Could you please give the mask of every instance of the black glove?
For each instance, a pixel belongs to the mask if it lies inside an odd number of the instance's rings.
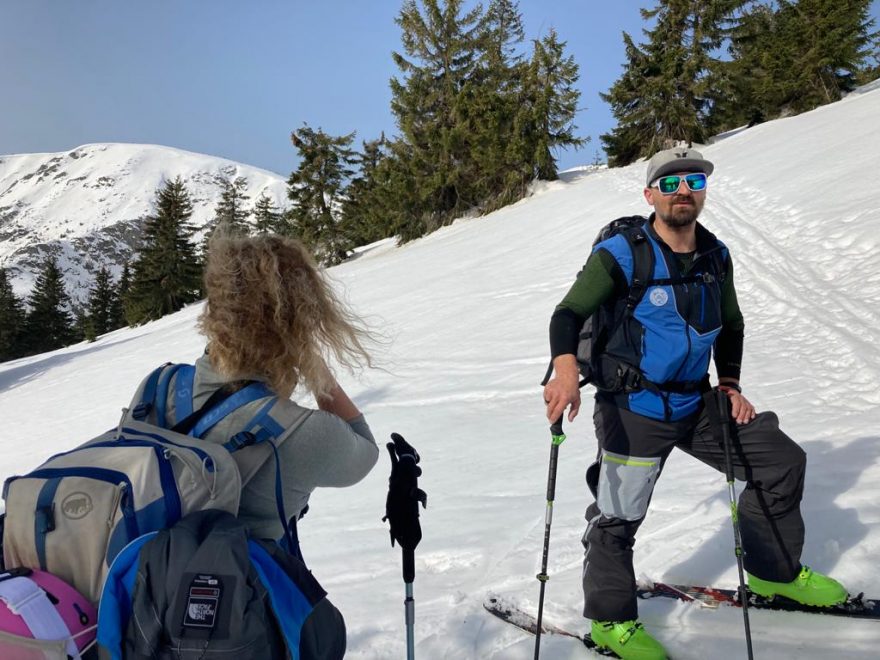
[[[391,437],[393,441],[386,444],[390,455],[392,466],[386,503],[386,514],[382,521],[389,521],[392,547],[396,541],[404,550],[413,551],[420,541],[422,536],[420,525],[418,505],[420,501],[425,508],[427,497],[425,492],[418,488],[417,479],[423,472],[418,465],[420,458],[415,449],[404,440],[399,434],[393,433]]]

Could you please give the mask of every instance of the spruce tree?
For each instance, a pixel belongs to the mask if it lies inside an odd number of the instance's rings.
[[[129,294],[131,282],[131,275],[128,262],[126,261],[123,266],[123,271],[117,284],[114,292],[111,319],[111,329],[117,329],[127,325],[126,305],[129,300]]]
[[[871,0],[849,0],[845,2],[826,0],[779,0],[778,18],[780,31],[789,44],[795,47],[787,49],[794,54],[788,69],[782,102],[783,108],[796,112],[802,112],[839,99],[856,86],[858,77],[873,49],[877,33],[871,31],[875,23],[870,16]]]
[[[290,218],[295,233],[312,252],[317,260],[326,265],[338,263],[345,259],[349,250],[354,247],[343,232],[340,219],[341,194],[345,183],[352,174],[355,154],[351,147],[355,133],[335,137],[305,125],[290,135],[292,142],[299,153],[300,165],[290,176],[288,183],[288,196],[292,203]]]
[[[113,323],[115,310],[116,290],[109,270],[106,266],[102,266],[95,277],[95,281],[90,291],[87,309],[88,318],[90,322],[89,330],[97,337],[114,329]]]
[[[268,194],[264,191],[257,200],[254,206],[253,214],[255,231],[260,234],[271,233],[284,233],[282,226],[282,213]]]
[[[14,293],[6,268],[0,268],[0,363],[21,356],[23,352],[21,341],[24,328],[25,316],[22,303]]]
[[[25,348],[28,354],[40,353],[53,350],[67,345],[75,339],[75,333],[70,308],[70,301],[65,289],[62,273],[54,257],[46,257],[28,301],[29,310],[25,324]]]
[[[748,1],[741,4],[724,32],[729,58],[713,64],[714,85],[707,93],[712,104],[707,119],[707,129],[712,135],[745,125],[754,125],[777,115],[781,99],[777,82],[791,58],[785,54],[791,45],[784,42],[778,32],[775,9],[772,5]]]
[[[247,179],[241,176],[234,178],[221,178],[219,182],[221,187],[221,196],[215,207],[214,218],[209,222],[208,229],[202,241],[201,249],[204,255],[211,238],[217,228],[221,226],[227,235],[246,236],[250,233],[250,227],[247,220],[251,213],[248,207],[249,197],[246,193],[247,187]]]
[[[556,162],[552,151],[562,147],[582,147],[588,140],[574,136],[576,128],[574,123],[580,92],[575,86],[579,76],[579,68],[572,56],[565,56],[566,42],[560,41],[555,30],[551,29],[543,39],[535,41],[529,84],[532,98],[533,128],[534,132],[532,161],[537,179],[555,180],[557,176]]]
[[[479,44],[477,65],[462,91],[465,96],[463,106],[466,112],[460,115],[466,123],[470,150],[466,176],[473,189],[470,194],[481,210],[491,210],[522,197],[527,183],[533,178],[526,163],[516,142],[518,138],[516,120],[523,103],[523,81],[527,67],[520,52],[525,33],[518,3],[511,0],[491,0],[480,23]]]
[[[412,238],[450,222],[478,201],[471,187],[473,180],[466,165],[472,161],[467,104],[472,97],[467,85],[478,64],[482,22],[481,6],[462,14],[464,0],[423,0],[424,11],[414,0],[406,0],[396,20],[401,29],[403,53],[393,52],[392,56],[404,78],[391,78],[392,107],[401,135],[402,148],[396,150],[397,166],[403,166],[414,190],[408,202],[415,202],[417,216],[405,230],[402,238]]]
[[[354,156],[354,162],[358,168],[357,173],[346,188],[342,208],[342,231],[353,246],[364,245],[394,235],[394,225],[387,212],[388,208],[394,205],[392,200],[386,197],[388,180],[388,167],[382,162],[388,157],[385,148],[384,133],[379,139],[362,142],[362,151]]]
[[[180,309],[186,304],[199,298],[201,269],[190,239],[194,231],[189,222],[192,212],[192,203],[183,181],[179,177],[172,181],[168,182],[157,192],[156,213],[145,223],[143,240],[134,269],[128,299],[127,320],[133,325],[157,319]]]
[[[623,75],[612,86],[608,93],[600,95],[611,107],[618,124],[612,132],[601,136],[611,166],[621,166],[679,143],[704,142],[708,137],[706,123],[711,104],[709,92],[715,84],[716,61],[712,56],[723,40],[725,28],[733,11],[743,4],[742,0],[659,0],[656,8],[640,10],[644,20],[656,19],[655,28],[642,30],[648,41],[640,49],[627,33],[623,34],[627,61]]]

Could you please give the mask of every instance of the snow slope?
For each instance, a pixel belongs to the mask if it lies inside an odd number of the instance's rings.
[[[549,435],[538,384],[546,367],[548,318],[583,262],[598,227],[614,217],[648,210],[641,197],[644,165],[621,169],[571,173],[561,181],[543,185],[528,199],[483,218],[462,221],[402,248],[382,247],[330,271],[351,302],[389,340],[379,354],[385,370],[342,379],[381,439],[399,431],[422,453],[428,508],[421,517],[425,537],[417,551],[416,604],[417,656],[423,659],[531,659],[533,639],[487,615],[480,606],[488,591],[515,595],[534,608],[543,533]],[[880,207],[875,178],[880,165],[880,90],[869,90],[807,114],[758,126],[703,150],[716,165],[703,220],[733,251],[740,302],[746,317],[745,391],[759,409],[773,409],[810,456],[803,512],[808,527],[803,560],[818,570],[833,573],[853,589],[880,597],[880,415],[880,264],[876,220]],[[47,354],[0,365],[0,471],[4,476],[29,469],[46,456],[112,426],[141,376],[160,362],[195,359],[203,347],[194,327],[199,304],[154,323]],[[383,452],[379,467],[355,488],[317,492],[301,527],[304,555],[347,618],[351,659],[404,658],[403,588],[399,555],[381,522],[389,465]],[[679,451],[670,458],[635,547],[636,572],[658,579],[735,585],[736,573],[724,478]],[[583,516],[588,497],[582,474],[596,451],[588,401],[561,449],[550,557],[546,616],[556,623],[582,630],[580,586]],[[752,627],[756,658],[873,658],[880,643],[880,623],[784,613],[753,612]],[[734,610],[709,611],[670,602],[644,602],[641,617],[677,660],[745,657],[741,613]],[[553,659],[592,657],[572,640],[544,638],[541,657]]]
[[[155,208],[156,191],[167,181],[180,176],[186,185],[193,203],[192,225],[200,229],[214,217],[214,209],[221,194],[221,180],[244,176],[248,182],[246,192],[252,205],[264,190],[281,207],[286,197],[286,183],[283,177],[271,172],[220,158],[157,145],[107,143],[84,145],[68,152],[0,156],[0,266],[10,269],[16,292],[20,297],[29,294],[38,269],[47,253],[55,254],[66,280],[68,293],[77,301],[83,301],[94,281],[94,274],[103,265],[109,265],[117,279],[138,241],[141,223]]]

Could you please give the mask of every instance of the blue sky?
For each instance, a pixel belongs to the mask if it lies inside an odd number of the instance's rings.
[[[356,131],[358,141],[396,132],[387,80],[398,73],[390,52],[401,49],[399,28],[394,22],[401,0],[200,0],[154,0],[150,2],[9,0],[0,4],[0,154],[61,151],[92,142],[136,142],[161,144],[228,158],[287,175],[297,164],[288,134],[305,122],[335,135]],[[641,38],[639,7],[655,4],[647,0],[519,0],[528,40],[540,37],[555,28],[580,66],[581,112],[576,120],[579,135],[593,139],[582,151],[558,154],[561,168],[591,162],[600,146],[598,135],[613,128],[613,118],[598,93],[607,90],[620,73],[624,57],[621,33],[625,30]]]

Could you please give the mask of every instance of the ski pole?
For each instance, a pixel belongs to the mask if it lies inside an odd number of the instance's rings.
[[[739,593],[743,614],[748,656],[749,660],[753,660],[753,654],[748,613],[748,597],[744,579],[743,554],[734,481],[734,476],[732,456],[732,445],[729,426],[730,418],[729,403],[727,395],[723,390],[717,388],[716,393],[725,457],[725,468],[733,527],[739,580]]]
[[[392,548],[396,540],[402,551],[402,569],[405,586],[405,620],[407,639],[407,660],[414,660],[415,654],[414,628],[415,618],[415,604],[413,594],[413,585],[415,577],[414,551],[422,537],[421,527],[419,521],[419,503],[426,508],[427,494],[418,487],[418,478],[422,473],[419,454],[400,434],[391,433],[392,442],[386,444],[392,464],[384,521],[389,521]]]
[[[536,576],[540,583],[540,589],[538,610],[534,659],[539,660],[543,607],[546,583],[549,579],[547,569],[550,535],[556,480],[559,447],[566,438],[562,429],[563,416],[561,416],[550,426],[551,436],[551,451],[550,455],[545,518],[545,526],[541,572]]]

